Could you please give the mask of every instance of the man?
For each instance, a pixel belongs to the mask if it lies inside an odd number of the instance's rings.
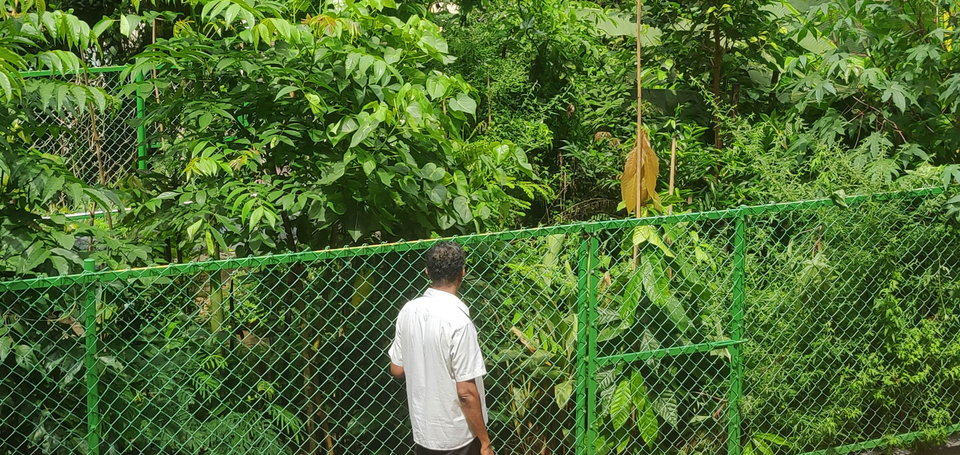
[[[469,316],[469,310],[456,295],[465,275],[465,254],[461,246],[452,242],[443,241],[436,244],[425,253],[426,273],[432,284],[422,296],[407,303],[401,310],[397,319],[395,340],[389,350],[391,362],[390,371],[396,379],[405,378],[416,455],[493,455],[486,427],[487,415],[482,377],[486,372],[484,361],[479,347],[476,329]]]

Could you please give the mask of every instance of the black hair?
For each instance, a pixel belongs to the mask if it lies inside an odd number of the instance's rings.
[[[425,252],[425,257],[427,274],[431,281],[437,284],[447,284],[452,283],[459,279],[461,271],[464,270],[466,254],[463,249],[459,244],[449,241],[442,241],[435,244]]]

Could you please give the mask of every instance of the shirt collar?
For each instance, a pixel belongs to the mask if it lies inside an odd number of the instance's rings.
[[[442,299],[449,300],[458,308],[465,314],[469,317],[470,313],[469,308],[455,295],[447,292],[432,288],[428,288],[424,293],[424,297],[438,298]]]

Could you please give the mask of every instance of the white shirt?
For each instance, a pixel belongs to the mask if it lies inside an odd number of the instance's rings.
[[[460,405],[456,389],[456,382],[475,381],[479,393],[484,422],[488,421],[482,377],[487,372],[478,342],[476,329],[463,302],[453,294],[430,288],[422,296],[407,303],[400,311],[396,325],[396,335],[389,351],[391,362],[404,368],[407,395],[414,440],[421,447],[436,450],[450,450],[459,448],[471,443],[475,436],[470,430]]]

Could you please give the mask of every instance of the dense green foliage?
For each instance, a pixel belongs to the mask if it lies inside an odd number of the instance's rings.
[[[77,273],[86,257],[107,269],[289,252],[621,216],[619,178],[637,127],[635,4],[557,0],[458,2],[212,0],[144,3],[0,2],[0,279]],[[802,451],[922,429],[935,442],[940,427],[957,423],[960,392],[956,270],[960,197],[949,193],[960,180],[960,8],[948,0],[647,1],[643,4],[642,117],[660,161],[661,197],[677,212],[930,186],[945,186],[947,197],[862,208],[760,217],[748,227],[747,314],[742,440],[745,455]],[[415,252],[166,278],[145,278],[103,287],[97,298],[105,446],[123,453],[295,453],[300,452],[369,453],[406,446],[406,420],[402,396],[402,389],[380,372],[395,310],[425,284]],[[573,445],[578,315],[578,236],[559,235],[473,245],[465,299],[473,305],[490,361],[491,429],[505,454],[564,453]],[[722,220],[603,232],[595,275],[600,356],[729,339],[733,225]],[[0,447],[44,453],[85,453],[86,421],[82,403],[82,288],[3,294],[0,322],[0,414],[21,416],[0,426],[16,436]],[[596,453],[721,453],[726,447],[729,352],[721,348],[706,355],[666,357],[606,366],[597,371]],[[144,102],[146,164],[113,187],[72,174],[56,151],[29,147],[34,137],[77,133],[40,121],[40,114],[108,116],[138,95]],[[106,93],[86,69],[105,63],[127,65],[120,93]],[[103,218],[63,216],[67,207],[106,214]],[[54,77],[23,77],[28,70],[51,70]],[[676,169],[670,170],[671,140],[677,140]]]
[[[122,209],[124,204],[116,191],[81,181],[63,166],[62,159],[51,151],[28,148],[34,136],[44,134],[74,134],[69,129],[41,125],[36,116],[42,113],[78,114],[85,111],[94,115],[105,110],[112,101],[101,88],[71,81],[21,77],[20,72],[40,68],[63,72],[80,71],[85,64],[76,54],[56,48],[89,49],[103,30],[104,24],[98,24],[93,30],[73,15],[59,11],[32,10],[32,3],[24,3],[24,14],[14,16],[5,3],[0,14],[0,108],[0,201],[0,277],[22,276],[34,274],[64,274],[81,271],[82,257],[94,257],[99,262],[115,266],[134,261],[148,262],[146,250],[116,238],[118,234],[99,227],[70,221],[61,215],[45,216],[59,203],[67,202],[92,211]],[[103,240],[103,247],[95,251],[85,251],[77,247],[77,237],[91,237]]]
[[[33,120],[30,113],[45,109],[100,112],[137,94],[147,101],[148,172],[136,173],[116,188],[98,188],[99,207],[129,206],[132,216],[117,216],[115,231],[97,231],[89,250],[110,266],[191,260],[234,251],[242,255],[316,248],[615,215],[619,198],[617,180],[625,154],[632,146],[636,105],[634,4],[557,1],[477,3],[473,4],[362,3],[311,5],[300,3],[111,4],[93,28],[71,15],[23,4],[7,5],[4,97],[20,108],[7,124],[20,133],[17,148],[50,128]],[[705,0],[686,4],[652,1],[645,4],[642,37],[645,125],[661,161],[660,189],[666,191],[671,139],[677,139],[674,210],[699,209],[900,187],[895,180],[914,172],[931,177],[924,184],[948,184],[958,181],[958,95],[955,5],[922,0],[901,3],[828,1],[818,3],[757,1],[722,3]],[[66,73],[102,61],[135,64],[124,75],[128,85],[116,99],[83,82],[21,77],[19,71],[45,68]],[[88,210],[92,205],[73,188],[62,197],[56,178],[49,192],[18,203],[18,217],[35,217],[49,210],[49,197]],[[7,273],[77,271],[77,257],[61,255],[56,264],[10,252],[3,261]],[[810,183],[809,190],[786,194],[773,175],[787,175],[793,183]],[[24,192],[27,177],[18,178],[6,191]],[[90,5],[77,5],[85,18],[91,18]]]
[[[890,182],[930,163],[941,167],[943,184],[959,181],[956,135],[960,119],[956,85],[958,50],[951,41],[958,22],[956,4],[919,0],[899,3],[839,1],[807,2],[752,1],[734,2],[645,2],[643,44],[645,123],[661,161],[661,189],[668,179],[670,139],[678,139],[676,185],[683,196],[692,195],[693,208],[715,208],[830,193],[841,189],[849,193],[866,190],[852,180]],[[487,136],[512,138],[533,152],[532,160],[550,172],[559,197],[545,212],[544,219],[586,218],[604,212],[613,215],[618,195],[614,182],[635,130],[635,26],[628,22],[634,5],[608,4],[597,14],[596,5],[574,2],[500,3],[447,19],[453,52],[460,57],[454,65],[481,93],[479,111],[488,114]],[[763,181],[770,171],[790,174],[805,182],[818,183],[822,171],[838,160],[857,162],[859,169],[844,176],[844,185],[815,185],[815,190],[800,195],[779,193]]]
[[[353,257],[137,278],[122,279],[87,288],[98,302],[99,373],[104,446],[122,453],[287,453],[306,452],[377,453],[409,445],[402,388],[384,372],[383,354],[398,307],[427,284],[419,266],[420,250],[400,250]],[[946,222],[941,197],[800,210],[747,217],[745,282],[747,296],[742,439],[745,452],[791,453],[918,430],[928,432],[926,442],[942,439],[939,429],[956,421],[960,395],[957,324],[957,235]],[[586,322],[577,313],[577,300],[596,292],[597,349],[601,356],[728,340],[731,289],[735,280],[732,219],[696,221],[595,231],[599,248],[585,280],[581,234],[555,234],[523,239],[472,239],[463,296],[471,305],[491,367],[487,383],[491,409],[491,430],[503,454],[571,453],[574,444],[577,352],[585,348],[577,333]],[[596,370],[596,453],[724,453],[727,442],[730,352],[724,348],[711,352],[615,363]],[[86,392],[80,380],[83,328],[79,323],[86,286],[0,293],[9,311],[0,327],[3,360],[11,366],[0,383],[7,397],[0,409],[24,417],[2,422],[11,435],[0,448],[37,447],[37,453],[82,453],[86,409],[68,404],[82,401]]]
[[[927,201],[911,206],[896,203],[850,214],[836,212],[824,213],[817,222],[826,235],[798,235],[790,227],[791,243],[753,248],[747,276],[753,293],[747,319],[751,342],[746,350],[748,391],[744,409],[755,430],[781,434],[789,441],[834,446],[849,440],[861,440],[897,434],[904,425],[929,432],[928,438],[934,442],[943,436],[937,430],[957,421],[958,359],[960,320],[956,317],[957,283],[943,267],[960,261],[956,249],[936,247],[939,239],[957,235],[942,224],[930,225],[926,220],[944,215],[938,204]],[[755,221],[755,236],[780,237],[784,220],[771,217]],[[773,358],[789,368],[764,368],[760,363]],[[788,278],[764,270],[795,271]]]
[[[145,121],[160,126],[153,141],[162,144],[150,157],[151,172],[128,182],[140,202],[134,232],[139,239],[178,239],[177,249],[192,251],[197,239],[210,256],[234,247],[240,255],[319,248],[353,241],[427,237],[433,232],[500,228],[519,209],[514,186],[534,177],[524,154],[510,143],[467,143],[462,139],[465,124],[477,107],[464,80],[424,67],[452,59],[437,26],[414,15],[405,22],[379,10],[397,5],[354,3],[344,7],[281,9],[267,2],[250,12],[237,3],[208,3],[202,10],[203,26],[184,25],[175,37],[150,45],[128,71],[130,79],[146,78],[147,82],[130,84],[127,92],[164,93]],[[471,171],[477,165],[490,167],[495,173]],[[301,25],[286,20],[290,15],[303,18]]]

